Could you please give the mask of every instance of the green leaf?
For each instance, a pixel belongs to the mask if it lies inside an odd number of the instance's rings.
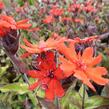
[[[77,82],[77,80],[75,80],[71,86],[67,91],[65,95],[61,100],[60,102],[61,106],[61,109],[81,109],[82,105],[82,98],[80,94],[78,93],[80,92],[75,91],[74,88]]]
[[[83,96],[82,98],[83,94],[82,96],[83,92],[83,84],[78,92],[73,89],[72,86],[69,88],[65,95],[60,102],[61,105],[61,109],[81,109],[82,108],[82,104]],[[88,95],[86,91],[85,92],[85,93],[84,107],[86,107],[83,109],[92,109],[99,108],[100,107],[109,105],[109,98],[108,98],[101,96],[94,96],[88,97]]]
[[[0,77],[4,74],[9,66],[8,65],[4,67],[0,67]]]
[[[101,93],[101,96],[109,97],[109,84],[106,84],[103,89]]]
[[[4,3],[6,7],[10,7],[10,3],[11,5],[10,0],[3,0]]]
[[[35,107],[38,105],[38,101],[35,94],[31,92],[29,93],[28,94],[28,95],[31,101]]]
[[[15,92],[19,94],[23,94],[29,92],[28,88],[28,84],[22,83],[14,83],[12,84],[5,85],[1,87],[0,86],[0,91],[5,92]]]
[[[24,1],[22,0],[16,0],[14,1],[18,2],[19,5],[22,6],[24,5]]]
[[[40,89],[38,90],[37,91],[37,96],[41,98],[44,98],[45,96],[45,91]]]
[[[12,109],[10,105],[4,102],[0,102],[0,109]]]
[[[32,5],[34,5],[35,1],[36,0],[29,0],[29,4]]]
[[[82,99],[79,93],[74,90],[73,90],[69,92],[62,98],[61,103],[61,108],[64,109],[80,109],[82,106]]]
[[[109,98],[107,98],[100,96],[93,96],[91,97],[86,100],[85,101],[85,109],[91,109],[100,108],[98,107],[109,105]]]

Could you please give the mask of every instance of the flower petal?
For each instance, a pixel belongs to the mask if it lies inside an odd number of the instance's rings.
[[[14,17],[3,15],[1,15],[0,18],[5,21],[11,24],[14,24],[15,26],[16,23],[14,19],[12,18]]]
[[[31,48],[24,45],[20,45],[20,47],[24,49],[29,53],[40,53],[41,51],[39,49],[35,48]]]
[[[100,85],[104,85],[108,83],[109,81],[109,79],[104,78],[101,76],[107,73],[105,67],[104,69],[102,68],[96,68],[94,69],[87,69],[87,73],[88,77],[96,83]],[[100,72],[100,70],[101,70],[101,71]]]
[[[71,48],[72,47],[67,47],[63,42],[62,44],[58,44],[57,46],[57,50],[61,53],[68,59],[72,61],[74,61],[74,59],[78,58],[76,57],[76,53],[72,51],[76,51],[72,49],[74,48],[73,47]]]
[[[102,55],[101,54],[97,56],[98,57],[93,58],[92,63],[91,61],[90,66],[93,66],[99,64],[102,60]]]
[[[107,73],[107,71],[105,67],[96,67],[95,69],[94,67],[95,73],[95,75],[101,75],[99,76],[103,75],[106,75]]]
[[[29,86],[29,90],[31,90],[31,91],[35,89],[39,84],[40,81],[36,81],[36,82],[32,84]]]
[[[0,27],[10,28],[11,26],[11,24],[5,21],[0,21]]]
[[[109,83],[109,79],[104,78],[99,76],[94,76],[92,75],[92,76],[90,76],[93,81],[98,84],[100,85],[106,85],[107,83]],[[93,76],[93,77],[92,77]]]
[[[26,23],[30,20],[28,19],[23,19],[25,20],[21,20],[17,22],[17,25]]]
[[[85,49],[82,56],[82,60],[86,63],[88,64],[91,63],[91,62],[93,58],[93,48],[89,47]]]
[[[33,78],[43,78],[44,77],[44,73],[40,71],[34,70],[29,70],[27,74]]]
[[[81,71],[77,70],[75,70],[74,76],[80,80],[94,91],[96,91],[94,87],[91,83],[89,79],[85,73]]]
[[[19,57],[23,58],[26,58],[30,56],[32,54],[30,53],[26,52],[24,53]]]
[[[35,48],[37,49],[38,47],[36,44],[34,45],[29,42],[25,37],[23,40],[24,42],[28,47]]]
[[[45,93],[45,98],[51,101],[53,101],[55,97],[54,88],[54,84],[55,84],[53,80],[51,80],[48,85],[48,88]]]
[[[50,78],[46,77],[42,79],[41,82],[43,84],[44,84],[48,85],[50,81]]]
[[[65,78],[65,76],[63,72],[60,68],[59,66],[54,73],[56,77],[56,78],[60,80]]]
[[[19,29],[24,29],[25,30],[31,27],[31,24],[18,24],[17,27]]]
[[[63,71],[66,76],[67,77],[71,76],[74,72],[72,71],[75,69],[75,65],[69,61],[62,57],[59,58],[62,63],[60,66],[60,67]]]
[[[55,86],[53,87],[55,87],[54,91],[55,89],[55,94],[57,97],[61,97],[64,96],[64,88],[63,90],[62,86],[58,80],[54,80]]]
[[[32,28],[27,30],[30,32],[36,32],[40,30],[40,28],[36,27]]]

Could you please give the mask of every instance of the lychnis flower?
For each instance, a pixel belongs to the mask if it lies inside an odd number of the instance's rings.
[[[45,19],[43,19],[43,23],[48,24],[53,23],[55,20],[53,16],[49,15],[48,17],[47,15]]]
[[[54,6],[54,8],[53,6],[51,10],[50,11],[50,15],[55,16],[60,16],[64,13],[64,9],[60,8]]]
[[[56,50],[58,45],[66,40],[66,38],[62,37],[64,38],[58,37],[55,38],[51,37],[46,40],[47,41],[42,40],[38,43],[40,44],[32,44],[26,39],[24,39],[24,41],[25,45],[21,45],[21,49],[22,48],[26,50],[26,54],[25,52],[22,57],[29,56],[31,54],[37,53],[41,53],[41,52],[50,50],[55,49]]]
[[[98,57],[93,57],[93,48],[89,47],[84,50],[82,56],[79,52],[78,55],[75,50],[75,48],[76,47],[72,46],[67,47],[63,45],[64,50],[62,50],[62,46],[61,44],[61,48],[59,48],[61,52],[62,53],[64,54],[66,58],[62,57],[60,57],[60,59],[61,63],[62,63],[60,68],[64,71],[65,74],[68,78],[71,75],[75,76],[77,78],[82,81],[82,82],[88,86],[93,90],[95,91],[95,89],[91,83],[90,80],[91,82],[91,80],[100,85],[104,85],[108,83],[109,81],[108,79],[102,77],[102,76],[107,74],[107,70],[103,67],[95,66],[100,63],[102,59],[102,56],[100,55],[96,56]]]
[[[36,78],[37,79],[36,82],[31,85],[30,85],[29,89],[32,90],[33,90],[39,86],[42,88],[44,88],[45,92],[45,98],[52,101],[53,99],[54,101],[55,96],[60,97],[62,97],[64,95],[64,91],[61,85],[60,79],[61,80],[65,78],[65,77],[62,71],[59,66],[57,67],[56,68],[55,56],[53,52],[49,51],[45,52],[44,52],[40,54],[39,54],[36,61],[37,61],[37,65],[36,66],[38,70],[30,70],[28,71],[28,75],[32,77],[32,78]]]
[[[1,15],[0,18],[0,37],[2,37],[6,36],[6,34],[10,33],[11,35],[10,31],[13,30],[21,29],[28,30],[30,28],[31,24],[28,24],[28,21],[30,20],[27,19],[16,22],[13,18],[14,17],[3,15]]]

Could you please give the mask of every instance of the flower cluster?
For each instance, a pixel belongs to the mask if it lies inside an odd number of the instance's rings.
[[[109,81],[105,76],[107,73],[107,71],[105,67],[98,66],[102,60],[102,55],[98,53],[98,56],[95,56],[95,52],[92,44],[92,42],[100,38],[97,36],[93,36],[86,38],[82,39],[79,37],[90,36],[89,32],[93,35],[93,27],[95,32],[97,30],[96,26],[90,25],[92,20],[90,19],[100,19],[94,14],[98,11],[96,8],[96,4],[94,0],[90,0],[83,2],[79,2],[78,0],[74,0],[70,3],[66,3],[66,0],[63,0],[61,3],[67,4],[65,7],[61,7],[59,3],[57,1],[51,4],[49,0],[43,0],[45,7],[36,8],[38,9],[36,10],[40,9],[37,15],[32,17],[29,16],[30,19],[37,22],[38,27],[36,28],[31,28],[32,25],[29,23],[29,19],[19,20],[21,21],[15,21],[13,17],[1,14],[0,17],[0,39],[2,42],[2,44],[5,49],[8,53],[17,57],[16,53],[19,47],[19,39],[20,35],[18,31],[19,30],[26,30],[29,32],[37,31],[41,29],[44,29],[37,35],[33,33],[34,34],[30,35],[35,37],[39,36],[39,42],[33,44],[26,38],[22,39],[24,44],[20,44],[20,47],[25,50],[25,53],[20,57],[24,58],[33,57],[31,56],[36,55],[34,66],[31,64],[31,69],[26,70],[22,73],[27,73],[28,76],[37,80],[34,83],[29,85],[29,90],[33,91],[37,88],[40,88],[45,91],[45,98],[48,100],[52,101],[57,97],[59,98],[65,95],[65,91],[63,87],[63,80],[65,80],[71,77],[73,77],[80,81],[94,91],[97,89],[93,86],[93,82],[99,85],[104,85],[108,83]],[[16,8],[16,12],[22,15],[26,13],[28,15],[27,13],[27,9],[26,8],[30,5],[26,2],[22,7],[18,8]],[[0,10],[4,8],[4,3],[3,5],[0,1]],[[46,36],[46,40],[41,40],[41,36]],[[62,37],[59,35],[66,36],[68,37]],[[59,33],[60,35],[56,34],[55,32]],[[70,39],[70,34],[72,39]],[[49,6],[45,5],[48,4]],[[35,10],[33,13],[36,12]],[[54,32],[53,34],[51,33]]]
[[[54,23],[52,22],[57,21],[57,19],[60,21],[65,22],[63,21],[68,21],[72,22],[81,23],[81,25],[84,21],[83,19],[79,18],[79,14],[81,13],[85,13],[89,14],[92,13],[96,13],[97,11],[96,6],[97,5],[93,6],[94,1],[93,0],[89,0],[85,2],[81,3],[78,3],[78,0],[77,1],[73,0],[73,3],[70,4],[66,7],[68,8],[60,8],[56,5],[55,7],[55,5],[51,6],[49,13],[49,15],[48,15],[44,18],[43,23],[47,24]],[[71,15],[69,18],[69,15],[65,16],[65,12],[66,13],[72,14],[72,18]]]
[[[68,11],[71,12],[75,12],[75,13],[79,12],[79,13],[83,11],[84,12],[89,13],[96,12],[97,11],[96,7],[93,6],[94,0],[89,0],[83,3],[77,3],[77,1],[73,1],[75,2],[69,6]]]
[[[55,33],[53,38],[53,36],[48,39],[45,41],[40,41],[39,44],[32,44],[25,39],[24,40],[24,41],[26,45],[21,45],[22,48],[26,50],[26,53],[23,54],[22,57],[26,57],[31,55],[32,54],[37,54],[38,52],[38,56],[36,60],[37,63],[36,68],[38,69],[34,70],[29,70],[27,74],[33,78],[37,78],[38,79],[34,84],[30,85],[30,90],[32,90],[36,88],[37,86],[41,86],[41,88],[44,88],[45,92],[46,95],[45,95],[48,100],[53,100],[55,96],[60,97],[61,97],[64,95],[64,91],[61,85],[61,80],[67,78],[71,76],[73,76],[80,80],[94,91],[96,91],[96,90],[92,84],[91,81],[95,82],[96,84],[103,85],[107,84],[109,81],[109,80],[101,76],[103,76],[107,74],[107,70],[103,67],[95,66],[100,63],[102,59],[102,55],[100,53],[96,58],[94,55],[94,51],[92,47],[88,47],[85,49],[84,49],[82,55],[80,51],[78,52],[74,51],[76,50],[76,46],[74,46],[78,43],[83,43],[92,41],[97,39],[98,38],[97,36],[93,36],[82,40],[83,39],[77,38],[73,39],[69,39],[63,38],[56,34]],[[57,58],[55,55],[57,52],[59,54]],[[58,59],[59,61],[57,62],[56,60]],[[43,87],[46,86],[46,88]]]
[[[30,20],[26,19],[16,22],[13,18],[14,17],[4,15],[0,15],[0,37],[2,37],[6,36],[7,32],[8,33],[12,30],[22,29],[27,30],[31,27],[31,24],[26,23]]]

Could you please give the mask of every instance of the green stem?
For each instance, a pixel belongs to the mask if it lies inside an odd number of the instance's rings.
[[[59,99],[56,97],[56,105],[57,109],[60,109]]]
[[[84,109],[84,105],[85,97],[85,85],[83,85],[83,92],[82,103],[82,109]]]

